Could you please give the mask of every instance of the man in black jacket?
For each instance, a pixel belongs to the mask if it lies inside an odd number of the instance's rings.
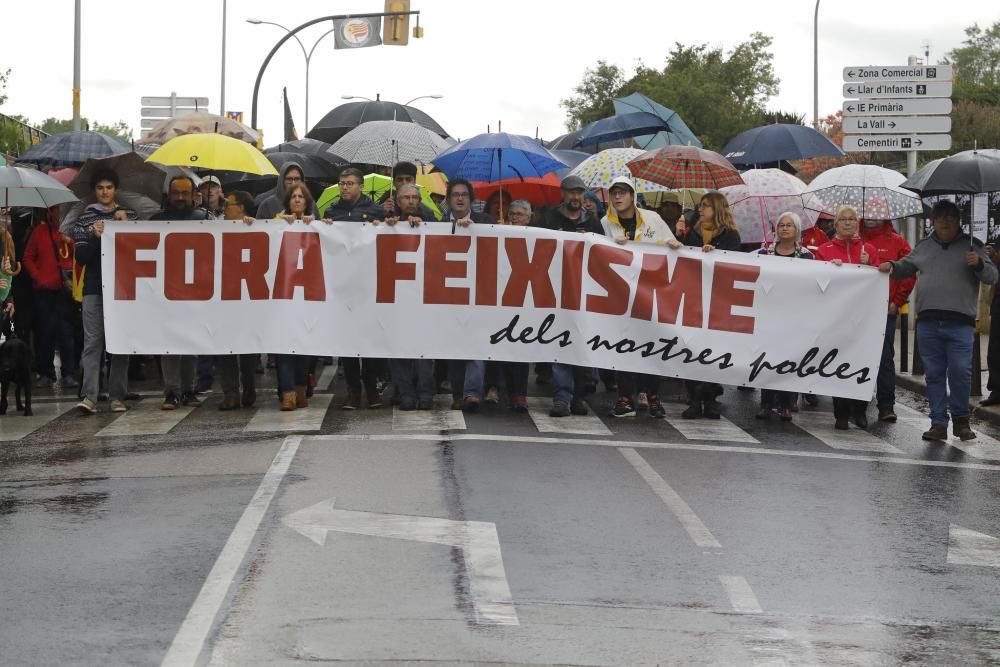
[[[368,197],[362,193],[362,186],[365,175],[358,169],[351,166],[341,171],[339,179],[340,196],[338,200],[329,206],[324,213],[324,218],[337,221],[371,222],[382,218],[384,214],[382,208],[377,205]]]

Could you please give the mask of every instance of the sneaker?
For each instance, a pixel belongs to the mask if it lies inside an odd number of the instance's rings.
[[[487,403],[495,405],[499,403],[499,392],[495,387],[491,387],[487,392],[484,400]]]
[[[202,401],[192,392],[187,392],[182,394],[180,401],[183,406],[190,407],[199,407],[202,405]]]
[[[630,397],[620,396],[617,400],[613,408],[610,413],[610,416],[618,418],[628,417],[632,417],[636,415],[636,409]]]
[[[701,418],[703,415],[702,407],[700,402],[690,404],[682,413],[681,416],[684,419],[694,419]]]
[[[63,388],[78,388],[79,384],[74,377],[70,375],[71,376],[63,376],[60,381],[60,386]]]
[[[649,409],[649,402],[647,394],[644,392],[640,392],[637,394],[637,398],[635,406],[637,411],[644,411]]]
[[[113,400],[110,405],[110,411],[114,413],[121,413],[126,412],[128,408],[124,402],[119,400]]]
[[[548,414],[550,417],[557,418],[561,418],[571,416],[570,407],[563,403],[554,403]]]
[[[161,410],[176,410],[180,403],[180,402],[176,394],[170,393],[165,396],[163,404],[161,406]]]
[[[650,417],[657,419],[665,418],[666,412],[657,395],[650,395],[648,398],[648,408]]]
[[[213,380],[212,378],[203,378],[198,380],[194,389],[194,394],[203,394],[210,393],[211,391]]]
[[[511,408],[514,412],[523,414],[528,412],[528,405],[526,396],[522,395],[516,395],[511,398]]]
[[[97,408],[94,402],[87,398],[85,398],[76,405],[77,410],[82,414],[94,414],[97,412]]]
[[[365,392],[367,399],[369,409],[377,409],[383,407],[383,402],[381,393],[377,386],[373,385],[374,386],[366,387]]]
[[[571,401],[570,408],[571,414],[577,416],[585,416],[589,414],[589,405],[582,399],[575,398]]]
[[[473,413],[478,412],[480,405],[480,399],[476,397],[472,396],[468,396],[464,398],[462,410],[466,412]]]
[[[721,419],[721,415],[720,404],[714,400],[704,402],[704,417],[711,419]]]

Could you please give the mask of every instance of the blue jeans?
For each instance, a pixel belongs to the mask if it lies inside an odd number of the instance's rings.
[[[484,393],[486,366],[486,361],[482,360],[468,360],[465,364],[463,387],[463,398],[468,397],[473,397],[482,400]]]
[[[433,360],[427,359],[393,359],[389,361],[393,380],[396,385],[400,399],[432,401],[434,389],[433,374]]]
[[[893,406],[895,401],[895,379],[894,346],[897,315],[887,315],[886,328],[881,360],[876,382],[876,401],[878,406]]]
[[[947,426],[949,419],[949,402],[951,418],[969,417],[969,402],[971,389],[973,326],[959,322],[918,319],[916,329],[919,348],[925,369],[931,421],[933,425]]]

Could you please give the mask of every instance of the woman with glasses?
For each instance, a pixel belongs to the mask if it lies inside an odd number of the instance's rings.
[[[828,242],[819,247],[814,255],[817,260],[827,261],[836,266],[841,266],[845,263],[876,266],[878,254],[875,247],[862,241],[859,235],[859,216],[853,207],[845,205],[838,208],[834,218],[834,237]],[[833,397],[835,428],[839,430],[847,430],[849,420],[853,420],[858,428],[867,429],[868,423],[866,412],[868,401]]]
[[[273,219],[282,209],[285,195],[290,187],[304,183],[304,173],[302,167],[295,162],[291,161],[285,164],[282,170],[276,186],[270,195],[263,198],[257,206],[257,217],[264,219]]]

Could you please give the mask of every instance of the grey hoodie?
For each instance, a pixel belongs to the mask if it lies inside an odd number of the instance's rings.
[[[981,259],[978,268],[969,267],[966,262],[966,254],[970,249],[970,240],[968,234],[960,233],[952,242],[945,244],[933,233],[916,245],[908,256],[892,262],[892,276],[897,279],[911,277],[919,272],[920,276],[916,292],[916,307],[919,318],[957,320],[973,325],[976,319],[980,283],[991,285],[996,284],[998,279],[998,268],[990,261],[981,242],[977,240],[973,241],[973,248]]]
[[[296,162],[290,161],[284,165],[279,176],[277,184],[274,193],[260,202],[257,207],[257,213],[256,217],[259,219],[272,219],[284,210],[284,205],[283,201],[286,193],[284,185],[284,179],[288,170],[294,167],[304,174],[304,169]]]

